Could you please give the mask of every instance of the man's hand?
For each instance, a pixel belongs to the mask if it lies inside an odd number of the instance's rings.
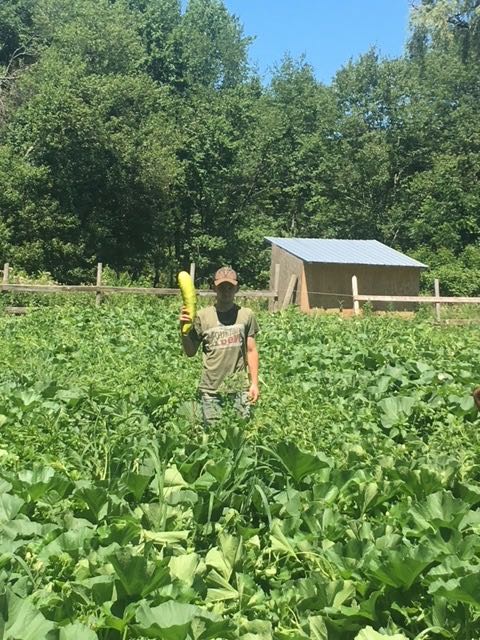
[[[184,325],[192,322],[191,318],[185,306],[183,306],[179,317],[180,325],[180,330],[182,330]]]
[[[257,384],[252,383],[250,386],[248,394],[249,399],[252,404],[254,404],[257,402],[259,395],[259,388]]]
[[[180,333],[183,350],[185,354],[189,357],[194,357],[197,351],[199,344],[197,340],[192,340],[192,331],[190,331],[184,335],[182,331],[183,327],[186,323],[192,323],[191,318],[185,306],[183,306],[179,317],[180,327]],[[193,331],[193,335],[197,335],[194,333]]]

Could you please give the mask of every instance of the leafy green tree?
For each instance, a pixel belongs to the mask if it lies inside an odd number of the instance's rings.
[[[414,39],[414,45],[411,51],[419,51],[418,44],[423,41],[421,50],[425,50],[425,41],[431,41],[436,48],[457,52],[465,62],[468,58],[478,59],[480,55],[480,0],[423,0],[412,9],[411,20]]]
[[[244,79],[247,68],[247,48],[252,39],[243,36],[243,29],[237,18],[229,14],[222,0],[190,0],[185,13],[182,26],[182,36],[185,43],[185,58],[190,84],[213,88],[224,88],[233,87]]]
[[[311,68],[302,60],[297,62],[287,57],[277,70],[267,91],[258,99],[255,109],[255,134],[245,160],[252,184],[250,192],[254,198],[258,230],[263,227],[263,235],[280,234],[308,235],[318,233],[323,225],[325,213],[324,177],[326,160],[335,121],[335,106],[327,89],[316,82]]]
[[[161,213],[162,194],[175,161],[169,150],[169,127],[161,118],[162,102],[167,99],[147,76],[89,75],[80,59],[73,65],[66,64],[60,54],[50,51],[22,83],[21,94],[32,94],[17,111],[9,124],[7,142],[27,155],[29,163],[46,170],[50,179],[49,192],[60,211],[73,222],[55,241],[83,246],[82,259],[78,264],[79,272],[71,264],[48,261],[44,266],[60,277],[81,277],[87,265],[98,258],[117,269],[130,268],[139,274],[145,261],[145,257],[155,239],[152,235],[153,222]],[[155,126],[160,125],[156,133],[156,148],[149,138]],[[161,140],[162,152],[157,151]],[[47,235],[55,231],[49,228]]]
[[[145,61],[145,54],[138,31],[135,17],[127,8],[123,2],[111,2],[107,0],[77,0],[73,3],[68,0],[38,0],[33,15],[33,27],[36,37],[42,44],[44,49],[56,50],[63,58],[65,62],[74,66],[80,58],[87,73],[105,74],[120,73],[127,74],[134,73],[143,68]]]
[[[158,82],[179,90],[185,88],[186,84],[183,56],[184,45],[181,34],[182,16],[181,4],[180,0],[129,0],[128,5],[132,13],[136,18],[137,29],[141,37],[145,53],[147,69],[152,78]]]
[[[64,269],[74,268],[83,261],[85,247],[79,242],[71,241],[79,227],[78,221],[68,212],[63,212],[51,194],[52,181],[48,168],[35,166],[28,160],[28,151],[21,157],[11,148],[5,145],[0,147],[0,222],[1,236],[0,247],[2,259],[32,272],[43,270],[55,265],[64,265]]]
[[[17,54],[31,48],[32,42],[32,16],[35,4],[35,0],[4,0],[0,5],[0,66],[7,66]]]
[[[147,67],[152,77],[162,84],[166,84],[182,93],[200,88],[230,88],[246,79],[247,67],[247,49],[251,39],[244,36],[242,27],[237,18],[229,14],[222,0],[189,0],[183,13],[180,0],[130,0],[129,5],[139,29],[146,52]]]
[[[178,128],[183,133],[178,155],[182,168],[181,183],[177,184],[176,201],[176,219],[175,230],[172,236],[172,253],[176,258],[178,264],[186,264],[191,258],[197,262],[199,276],[207,278],[216,264],[223,262],[234,262],[239,251],[237,244],[237,232],[247,224],[244,214],[246,194],[248,187],[244,164],[245,150],[253,140],[253,109],[256,99],[256,84],[219,91],[207,90],[197,92],[193,98],[178,111]]]
[[[248,284],[266,284],[270,251],[263,239],[266,234],[378,239],[407,251],[452,251],[459,269],[474,269],[463,255],[466,246],[474,253],[479,240],[480,89],[478,79],[480,1],[474,0],[420,0],[412,12],[412,33],[405,56],[395,60],[381,59],[374,49],[339,70],[331,86],[321,85],[306,61],[284,58],[266,87],[248,68],[249,37],[221,0],[77,0],[4,0],[0,7],[0,250],[19,265],[31,270],[48,269],[60,280],[85,280],[97,259],[135,276],[150,274],[154,283],[173,284],[176,271],[195,259],[200,279],[206,281],[214,267],[224,261],[237,267]]]

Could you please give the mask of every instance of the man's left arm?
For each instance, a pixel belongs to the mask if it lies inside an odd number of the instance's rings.
[[[247,362],[250,379],[249,398],[252,403],[254,403],[258,400],[259,394],[258,378],[259,362],[259,357],[255,337],[251,336],[247,336]]]

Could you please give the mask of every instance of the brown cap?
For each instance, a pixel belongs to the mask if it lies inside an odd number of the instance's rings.
[[[238,283],[237,274],[232,268],[228,267],[222,267],[216,271],[214,278],[214,284],[217,285],[221,284],[223,282],[228,282],[236,286]]]

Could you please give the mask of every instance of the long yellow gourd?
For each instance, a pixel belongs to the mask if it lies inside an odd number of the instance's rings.
[[[182,334],[185,335],[191,330],[192,324],[196,314],[197,301],[195,288],[191,277],[189,273],[185,271],[181,271],[178,275],[178,283],[181,291],[183,302],[192,321],[192,322],[186,323],[182,326]]]

